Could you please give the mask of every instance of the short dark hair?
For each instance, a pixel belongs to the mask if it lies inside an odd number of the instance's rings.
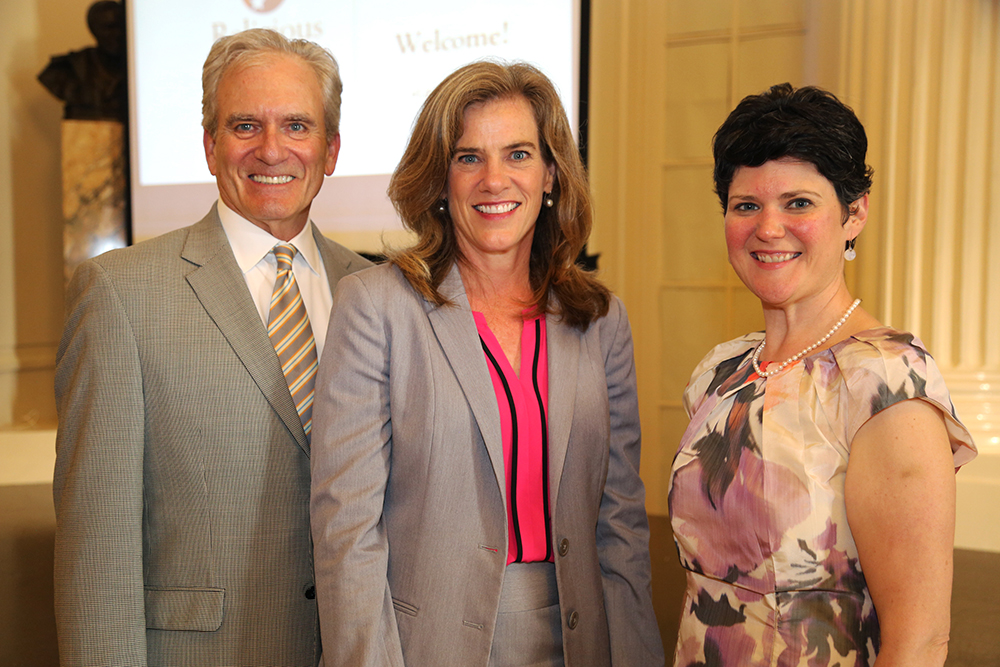
[[[830,92],[811,86],[794,89],[788,82],[773,86],[764,93],[745,97],[729,115],[714,136],[713,143],[715,190],[725,213],[727,206],[729,189],[736,170],[743,166],[756,167],[772,160],[788,157],[811,163],[832,184],[845,211],[849,211],[852,203],[871,190],[873,169],[865,163],[867,148],[867,137],[863,126],[851,109]]]

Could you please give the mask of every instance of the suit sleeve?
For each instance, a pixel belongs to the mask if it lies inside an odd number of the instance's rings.
[[[387,577],[388,543],[382,513],[390,469],[392,447],[389,396],[389,369],[390,341],[382,313],[364,284],[355,275],[341,279],[335,297],[322,364],[317,378],[312,445],[312,489],[311,512],[317,591],[324,648],[324,662],[327,667],[380,667],[404,665]]]
[[[56,516],[55,557],[55,609],[61,665],[65,666],[88,665],[146,665],[146,654],[142,549],[144,418],[143,386],[138,348],[125,308],[109,277],[101,266],[92,261],[81,264],[68,288],[67,320],[57,357],[55,386],[59,425],[53,487]]]
[[[614,299],[609,314],[602,322],[601,344],[604,355],[610,414],[610,446],[607,477],[601,502],[597,532],[597,547],[601,568],[613,666],[651,667],[664,664],[663,648],[652,604],[648,522],[644,502],[644,487],[639,475],[641,441],[632,337],[625,309],[619,300]]]

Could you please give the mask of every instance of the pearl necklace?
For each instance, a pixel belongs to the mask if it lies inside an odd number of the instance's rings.
[[[788,365],[796,361],[824,343],[843,325],[861,302],[861,299],[855,299],[851,305],[840,319],[824,336],[814,343],[793,356],[785,360],[773,370],[763,371],[759,364],[759,357],[766,344],[766,337],[755,350],[752,359],[752,363],[754,370],[759,377],[766,378],[772,376],[778,373]]]

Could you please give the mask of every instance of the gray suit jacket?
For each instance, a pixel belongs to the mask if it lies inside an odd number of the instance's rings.
[[[309,527],[309,447],[276,356],[214,209],[200,223],[129,248],[108,253],[80,265],[69,287],[67,320],[57,359],[56,396],[60,420],[54,486],[56,514],[55,606],[62,665],[257,665],[302,667],[316,665],[320,652]],[[313,227],[331,285],[369,262],[324,237]]]
[[[418,295],[395,267],[384,265],[345,278],[338,287],[325,356],[319,374],[314,416],[312,517],[321,626],[329,641],[324,657],[327,667],[485,667],[489,657],[507,558],[505,479],[498,406],[473,317],[456,267],[440,288],[457,305],[437,308]],[[630,326],[621,302],[614,298],[609,314],[581,332],[550,316],[548,323],[550,494],[556,571],[563,626],[564,653],[567,667],[625,666],[650,667],[664,664],[663,652],[651,602],[647,520],[639,471],[640,435]]]

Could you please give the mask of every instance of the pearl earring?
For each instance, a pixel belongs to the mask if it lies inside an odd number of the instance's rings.
[[[848,261],[853,261],[856,257],[855,245],[856,243],[856,237],[847,241],[845,245],[844,258]]]
[[[447,210],[447,199],[442,199],[438,207],[438,212],[444,214]]]
[[[550,193],[546,193],[544,194],[545,198],[544,202],[546,207],[551,208],[554,206],[554,201],[552,198]]]

